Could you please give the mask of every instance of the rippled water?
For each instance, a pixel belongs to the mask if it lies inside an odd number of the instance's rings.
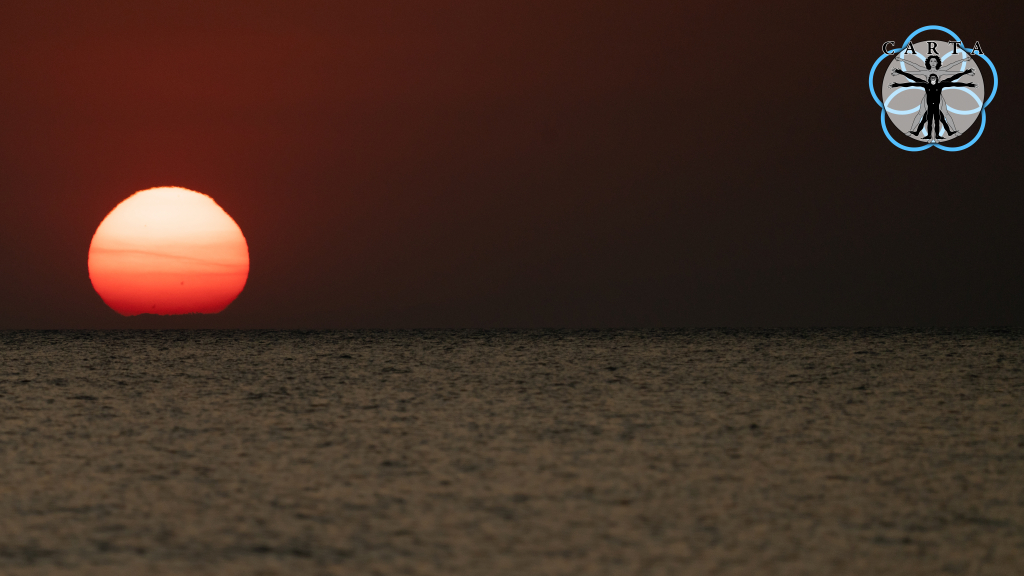
[[[1024,574],[1024,331],[820,331],[362,332],[179,331],[155,332],[0,332],[0,573],[9,574],[932,574]]]

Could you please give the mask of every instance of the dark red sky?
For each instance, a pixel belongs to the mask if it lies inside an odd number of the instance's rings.
[[[636,2],[218,2],[32,2],[0,7],[0,328],[178,326],[311,328],[907,325],[1020,324],[1024,321],[1023,225],[1019,18],[990,6],[936,3],[904,13],[891,3]],[[186,320],[124,319],[106,307],[89,284],[86,255],[92,234],[105,215],[131,192],[159,185],[184,186],[212,195],[236,220],[250,243],[251,273],[245,292],[221,315]],[[970,42],[978,40],[999,67],[1001,85],[982,140],[966,153],[901,153],[884,140],[864,79],[884,40],[902,41],[913,29],[932,22],[949,26]]]

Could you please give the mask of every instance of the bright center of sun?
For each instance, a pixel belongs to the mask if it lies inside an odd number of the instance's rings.
[[[106,304],[122,315],[154,314],[167,315],[198,313],[210,314],[222,311],[240,294],[246,282],[249,269],[249,258],[246,240],[236,222],[209,196],[179,187],[160,187],[137,192],[122,202],[101,222],[91,242],[88,260],[89,275],[94,288]]]

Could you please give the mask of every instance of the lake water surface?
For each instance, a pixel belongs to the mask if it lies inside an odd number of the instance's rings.
[[[206,331],[0,332],[0,574],[433,574],[442,575],[648,574],[811,575],[838,574],[1024,574],[1024,330],[399,331],[359,332]]]

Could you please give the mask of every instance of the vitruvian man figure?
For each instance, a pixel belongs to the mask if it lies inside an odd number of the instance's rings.
[[[923,129],[927,126],[928,134],[932,139],[944,139],[939,133],[940,123],[949,136],[958,132],[955,128],[951,129],[940,108],[942,101],[941,93],[944,88],[957,87],[974,87],[975,83],[959,83],[954,81],[967,74],[973,75],[973,69],[958,73],[940,82],[938,75],[933,73],[925,80],[898,69],[893,69],[892,73],[902,75],[913,81],[905,83],[892,83],[889,87],[919,87],[924,89],[925,97],[923,102],[926,106],[923,117],[915,130],[909,131],[908,135],[918,137]]]
[[[948,64],[942,66],[942,59],[936,55],[931,55],[926,58],[924,62],[924,67],[910,59],[906,59],[903,55],[898,56],[896,61],[906,67],[910,68],[911,73],[928,74],[935,73],[941,80],[945,76],[951,75],[957,73],[952,69],[963,64],[972,59],[968,54],[962,53],[961,59],[954,60]]]

